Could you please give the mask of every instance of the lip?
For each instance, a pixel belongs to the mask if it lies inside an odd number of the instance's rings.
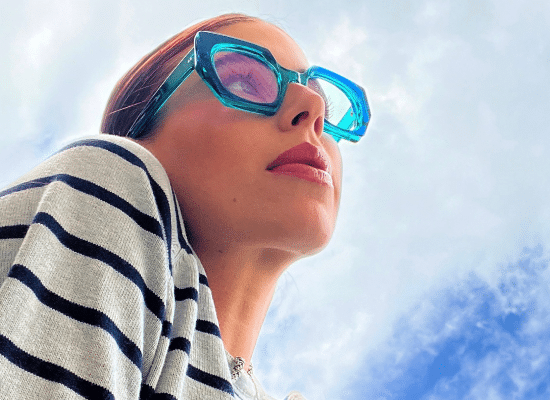
[[[330,163],[328,157],[323,150],[308,142],[304,142],[282,153],[266,167],[266,170],[276,174],[288,175],[314,182],[327,185],[333,188],[332,178],[330,173],[331,169]]]

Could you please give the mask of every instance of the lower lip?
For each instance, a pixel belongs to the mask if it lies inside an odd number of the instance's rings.
[[[287,164],[281,165],[270,170],[269,172],[280,175],[285,175],[292,176],[303,179],[308,181],[333,187],[332,179],[330,174],[324,171],[305,164],[298,164],[295,163],[291,164]]]

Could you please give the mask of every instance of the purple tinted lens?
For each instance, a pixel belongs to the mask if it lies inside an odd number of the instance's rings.
[[[225,51],[219,51],[214,56],[214,67],[223,86],[231,93],[243,99],[262,104],[272,103],[276,100],[278,92],[278,84],[276,75],[268,66],[257,59],[241,53]]]

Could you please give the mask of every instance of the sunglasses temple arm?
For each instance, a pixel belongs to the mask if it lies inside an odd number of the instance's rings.
[[[158,113],[171,96],[193,71],[195,62],[194,49],[192,49],[179,63],[155,92],[138,116],[130,128],[126,136],[132,138],[138,138],[143,135],[143,131],[146,126],[152,122]]]

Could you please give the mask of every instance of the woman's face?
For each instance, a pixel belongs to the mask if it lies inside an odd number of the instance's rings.
[[[273,116],[268,117],[226,107],[221,104],[197,74],[193,72],[167,103],[165,117],[153,136],[142,143],[154,153],[166,169],[181,207],[191,245],[199,253],[200,249],[215,246],[217,251],[222,253],[234,244],[241,244],[281,250],[292,253],[297,258],[317,252],[327,244],[333,232],[340,200],[342,167],[339,149],[333,138],[323,132],[324,102],[321,96],[309,88],[298,84],[290,84],[280,110]],[[244,22],[221,28],[216,32],[251,42],[269,49],[282,67],[303,72],[310,66],[299,46],[287,35],[272,25],[262,22]],[[291,175],[274,173],[266,169],[280,154],[305,142],[317,147],[330,165],[331,184],[315,182]]]

